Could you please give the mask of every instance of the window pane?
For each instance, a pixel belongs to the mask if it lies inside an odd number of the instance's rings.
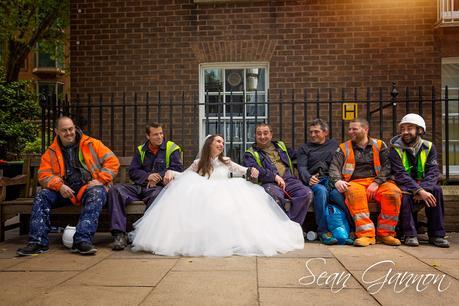
[[[210,120],[209,123],[209,128],[210,129],[206,130],[206,135],[213,134],[221,134],[223,133],[224,125],[223,120],[222,122],[221,120],[219,125],[217,120]]]
[[[225,106],[226,112],[226,116],[242,116],[244,111],[244,96],[239,94],[238,95],[234,94],[230,95],[226,95],[226,101]]]
[[[246,102],[247,116],[266,116],[266,109],[265,94],[259,94],[255,95],[255,93],[251,93],[246,95]]]
[[[205,91],[208,92],[220,92],[223,90],[222,81],[222,70],[220,69],[206,69],[204,70],[205,78]]]
[[[246,69],[247,91],[264,91],[265,89],[265,69],[261,68],[254,68],[252,69]]]
[[[243,69],[227,69],[226,71],[225,69],[226,84],[225,91],[227,92],[244,91],[244,78]]]
[[[205,100],[206,98],[206,106],[205,113],[206,111],[206,116],[218,116],[219,113],[221,117],[222,115],[223,117],[223,107],[222,102],[223,96],[215,95],[206,95]]]

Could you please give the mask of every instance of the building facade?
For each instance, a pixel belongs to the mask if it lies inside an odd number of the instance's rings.
[[[93,123],[92,129],[121,154],[121,146],[134,147],[143,137],[143,123],[156,118],[174,128],[173,135],[183,131],[178,141],[185,149],[187,160],[195,156],[198,140],[208,133],[217,131],[231,137],[233,154],[237,154],[253,141],[253,125],[261,119],[273,124],[275,134],[282,134],[287,143],[298,145],[305,139],[304,123],[317,115],[333,121],[335,136],[342,138],[341,105],[323,106],[317,114],[316,104],[295,104],[288,101],[310,102],[320,98],[326,100],[331,96],[355,102],[370,100],[377,104],[380,87],[385,100],[390,99],[391,83],[395,82],[400,96],[406,97],[407,86],[410,105],[399,105],[395,113],[398,120],[406,110],[419,111],[418,95],[430,99],[433,86],[439,95],[446,81],[442,74],[442,63],[454,71],[459,66],[459,29],[456,18],[457,7],[439,9],[444,1],[408,0],[355,1],[351,0],[261,1],[220,1],[216,0],[132,1],[76,0],[71,3],[71,98],[102,105],[109,105],[112,98],[117,103],[125,99],[127,105],[139,100],[138,116],[129,105],[123,113],[120,105],[102,112],[86,113],[87,117],[101,118],[104,124]],[[443,103],[425,103],[423,115],[428,121],[429,137],[434,136],[441,150]],[[395,112],[389,107],[369,117],[375,130],[379,129],[378,123],[373,125],[374,117],[390,122]],[[392,124],[385,124],[382,137],[387,140],[392,133]],[[163,107],[145,107],[146,100],[154,104],[161,100]],[[359,106],[359,114],[367,114],[366,103]],[[447,82],[458,81],[454,72]],[[457,103],[450,109],[457,112]],[[186,101],[185,106],[178,106],[181,101]],[[449,87],[459,87],[457,82]],[[124,150],[127,156],[133,152]],[[127,122],[121,124],[123,116]],[[109,118],[112,111],[114,120]]]

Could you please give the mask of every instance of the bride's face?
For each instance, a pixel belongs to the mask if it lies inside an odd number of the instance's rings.
[[[218,136],[216,136],[210,146],[211,151],[211,155],[214,157],[217,156],[223,152],[224,146],[224,140],[222,137]]]

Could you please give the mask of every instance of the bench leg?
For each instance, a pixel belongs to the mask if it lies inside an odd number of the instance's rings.
[[[3,217],[3,205],[0,204],[0,242],[3,242],[5,239],[5,221]]]

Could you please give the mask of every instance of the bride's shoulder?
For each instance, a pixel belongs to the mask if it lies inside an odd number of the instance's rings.
[[[231,158],[229,157],[225,157],[227,156],[223,157],[223,160],[226,162],[231,162]]]

